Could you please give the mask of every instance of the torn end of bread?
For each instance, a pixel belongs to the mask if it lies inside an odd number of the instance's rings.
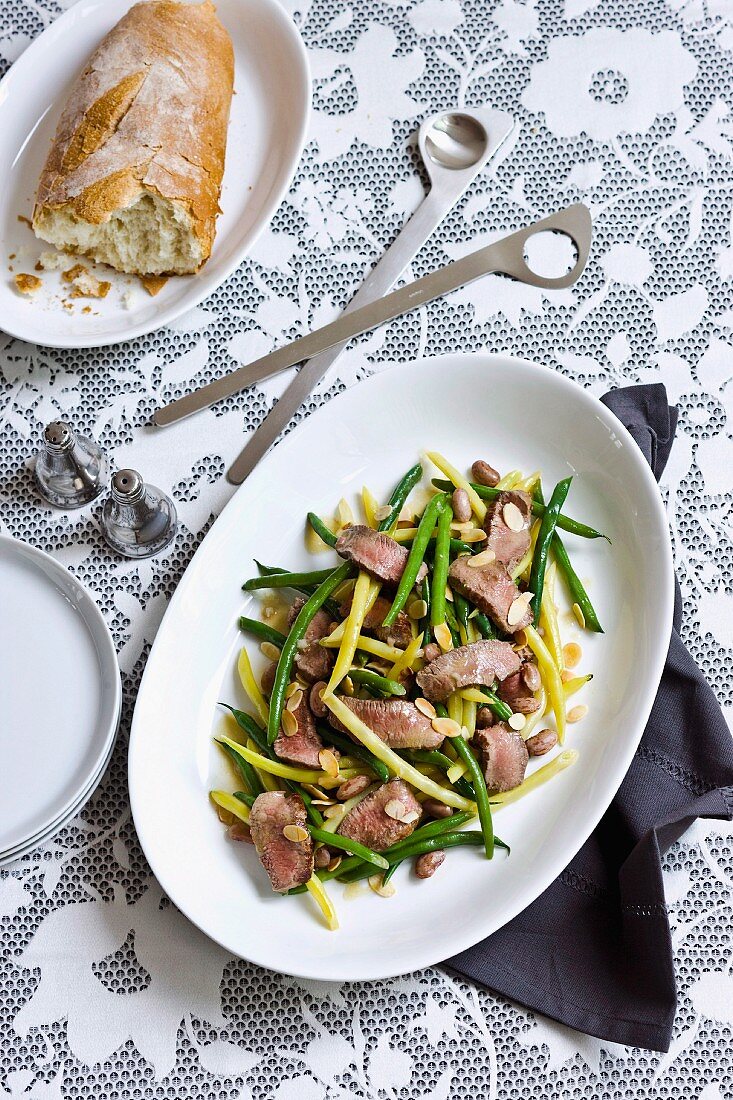
[[[196,271],[206,258],[201,242],[194,232],[193,219],[181,203],[148,193],[141,195],[130,205],[114,212],[105,221],[94,223],[79,217],[69,208],[47,209],[40,213],[34,224],[35,234],[64,251],[86,256],[98,262],[105,263],[119,271],[131,274],[145,273],[153,275],[186,274]]]
[[[175,0],[149,0],[134,5],[102,41],[75,85],[64,108],[38,186],[33,221],[35,235],[68,253],[83,255],[128,274],[157,276],[195,273],[210,255],[218,216],[234,70],[232,44],[210,1],[189,4]]]

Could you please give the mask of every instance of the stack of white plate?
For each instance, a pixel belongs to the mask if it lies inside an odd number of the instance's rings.
[[[14,861],[49,840],[79,812],[100,782],[113,751],[121,709],[121,684],[113,641],[101,614],[88,590],[50,556],[10,537],[0,536],[0,867]]]

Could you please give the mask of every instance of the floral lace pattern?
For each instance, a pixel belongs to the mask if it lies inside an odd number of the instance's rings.
[[[663,380],[680,410],[680,427],[663,485],[686,610],[684,637],[728,710],[733,703],[733,222],[731,213],[733,6],[726,0],[385,0],[288,0],[309,51],[314,80],[311,138],[289,194],[248,260],[211,298],[163,331],[115,348],[74,352],[49,351],[0,336],[0,529],[49,550],[93,590],[115,636],[126,693],[122,731],[110,771],[83,814],[51,842],[0,875],[0,1096],[35,1100],[103,1096],[309,1100],[540,1096],[731,1099],[733,828],[721,822],[698,822],[663,861],[680,993],[675,1039],[665,1056],[610,1045],[569,1030],[434,970],[380,983],[322,985],[295,981],[231,959],[176,912],[150,875],[131,825],[125,782],[126,737],[141,670],[170,595],[199,542],[232,492],[221,474],[289,379],[283,376],[168,430],[165,442],[147,427],[154,406],[335,316],[424,193],[412,136],[420,119],[445,106],[488,102],[517,118],[515,135],[411,266],[413,277],[579,197],[593,208],[596,240],[582,283],[557,294],[490,277],[365,336],[340,357],[299,418],[350,384],[388,364],[455,349],[503,349],[545,362],[597,392],[629,382]],[[117,465],[133,465],[175,497],[182,525],[173,550],[154,561],[119,561],[100,538],[94,506],[68,515],[44,508],[33,489],[31,462],[43,423],[60,414],[97,435]],[[6,0],[0,25],[0,60],[9,64],[60,10],[54,0]]]

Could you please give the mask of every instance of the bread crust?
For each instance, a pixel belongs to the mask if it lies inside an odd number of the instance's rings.
[[[188,4],[165,0],[147,0],[132,7],[102,41],[74,87],[64,109],[38,186],[33,222],[37,234],[43,238],[43,216],[63,208],[80,220],[99,225],[147,193],[176,203],[190,219],[190,228],[201,248],[201,264],[208,258],[213,242],[225,156],[228,119],[233,88],[234,62],[231,40],[215,14],[214,3]]]

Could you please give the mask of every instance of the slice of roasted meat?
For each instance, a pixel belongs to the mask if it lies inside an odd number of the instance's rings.
[[[331,620],[325,609],[320,609],[314,616],[305,633],[302,646],[297,649],[294,662],[297,671],[303,679],[311,683],[321,680],[328,680],[335,660],[333,652],[319,644],[320,639],[328,635],[330,631]],[[296,597],[288,613],[288,628],[292,626],[305,601],[303,597]]]
[[[418,710],[414,703],[401,699],[382,700],[349,698],[344,696],[341,701],[375,733],[387,745],[396,749],[435,749],[442,743],[444,737],[433,729],[430,719]],[[330,716],[329,720],[336,729],[347,732],[337,720]]]
[[[422,808],[405,782],[399,779],[392,779],[364,797],[345,817],[338,829],[338,833],[358,841],[375,851],[380,852],[410,835],[419,821]]]
[[[467,597],[497,625],[505,633],[513,634],[532,622],[532,611],[517,588],[503,564],[496,562],[490,563],[480,568],[475,568],[469,564],[470,558],[464,555],[456,558],[450,566],[449,579],[452,588]],[[522,600],[513,613],[509,612],[517,599]],[[516,613],[521,609],[521,614]]]
[[[289,737],[281,727],[273,746],[275,752],[282,760],[309,768],[320,768],[319,752],[325,747],[316,729],[316,723],[308,702],[308,689],[306,689],[292,715],[297,724],[297,731]]]
[[[478,748],[488,790],[494,792],[506,792],[516,787],[523,781],[529,757],[527,748],[520,734],[513,730],[504,721],[476,731],[472,743]]]
[[[282,893],[307,882],[313,873],[314,860],[312,839],[305,829],[307,818],[304,804],[300,796],[279,791],[268,791],[257,796],[251,810],[249,823],[252,837],[259,857],[269,877],[274,891]],[[283,831],[288,826],[297,826],[303,830],[305,839],[300,840],[290,840]]]
[[[379,595],[366,615],[363,624],[363,631],[372,634],[380,640],[404,649],[412,640],[412,632],[410,619],[406,612],[400,610],[394,623],[388,628],[381,626],[391,606],[391,601]],[[352,602],[348,600],[343,603],[340,610],[343,618],[348,615]]]
[[[408,556],[408,550],[386,534],[374,530],[364,525],[351,525],[343,530],[339,536],[335,547],[338,554],[350,561],[376,578],[391,585],[397,585],[401,578]],[[421,583],[427,572],[427,568],[423,562],[418,573],[416,583]]]
[[[417,683],[428,699],[435,701],[445,700],[453,692],[461,688],[476,685],[492,686],[495,679],[502,680],[519,670],[520,662],[510,643],[493,640],[481,640],[444,653],[425,666],[417,675]]]
[[[525,556],[530,544],[530,528],[532,520],[532,500],[529,494],[518,490],[509,490],[502,492],[488,505],[484,525],[487,536],[487,548],[494,551],[497,561],[505,565],[509,572]]]

